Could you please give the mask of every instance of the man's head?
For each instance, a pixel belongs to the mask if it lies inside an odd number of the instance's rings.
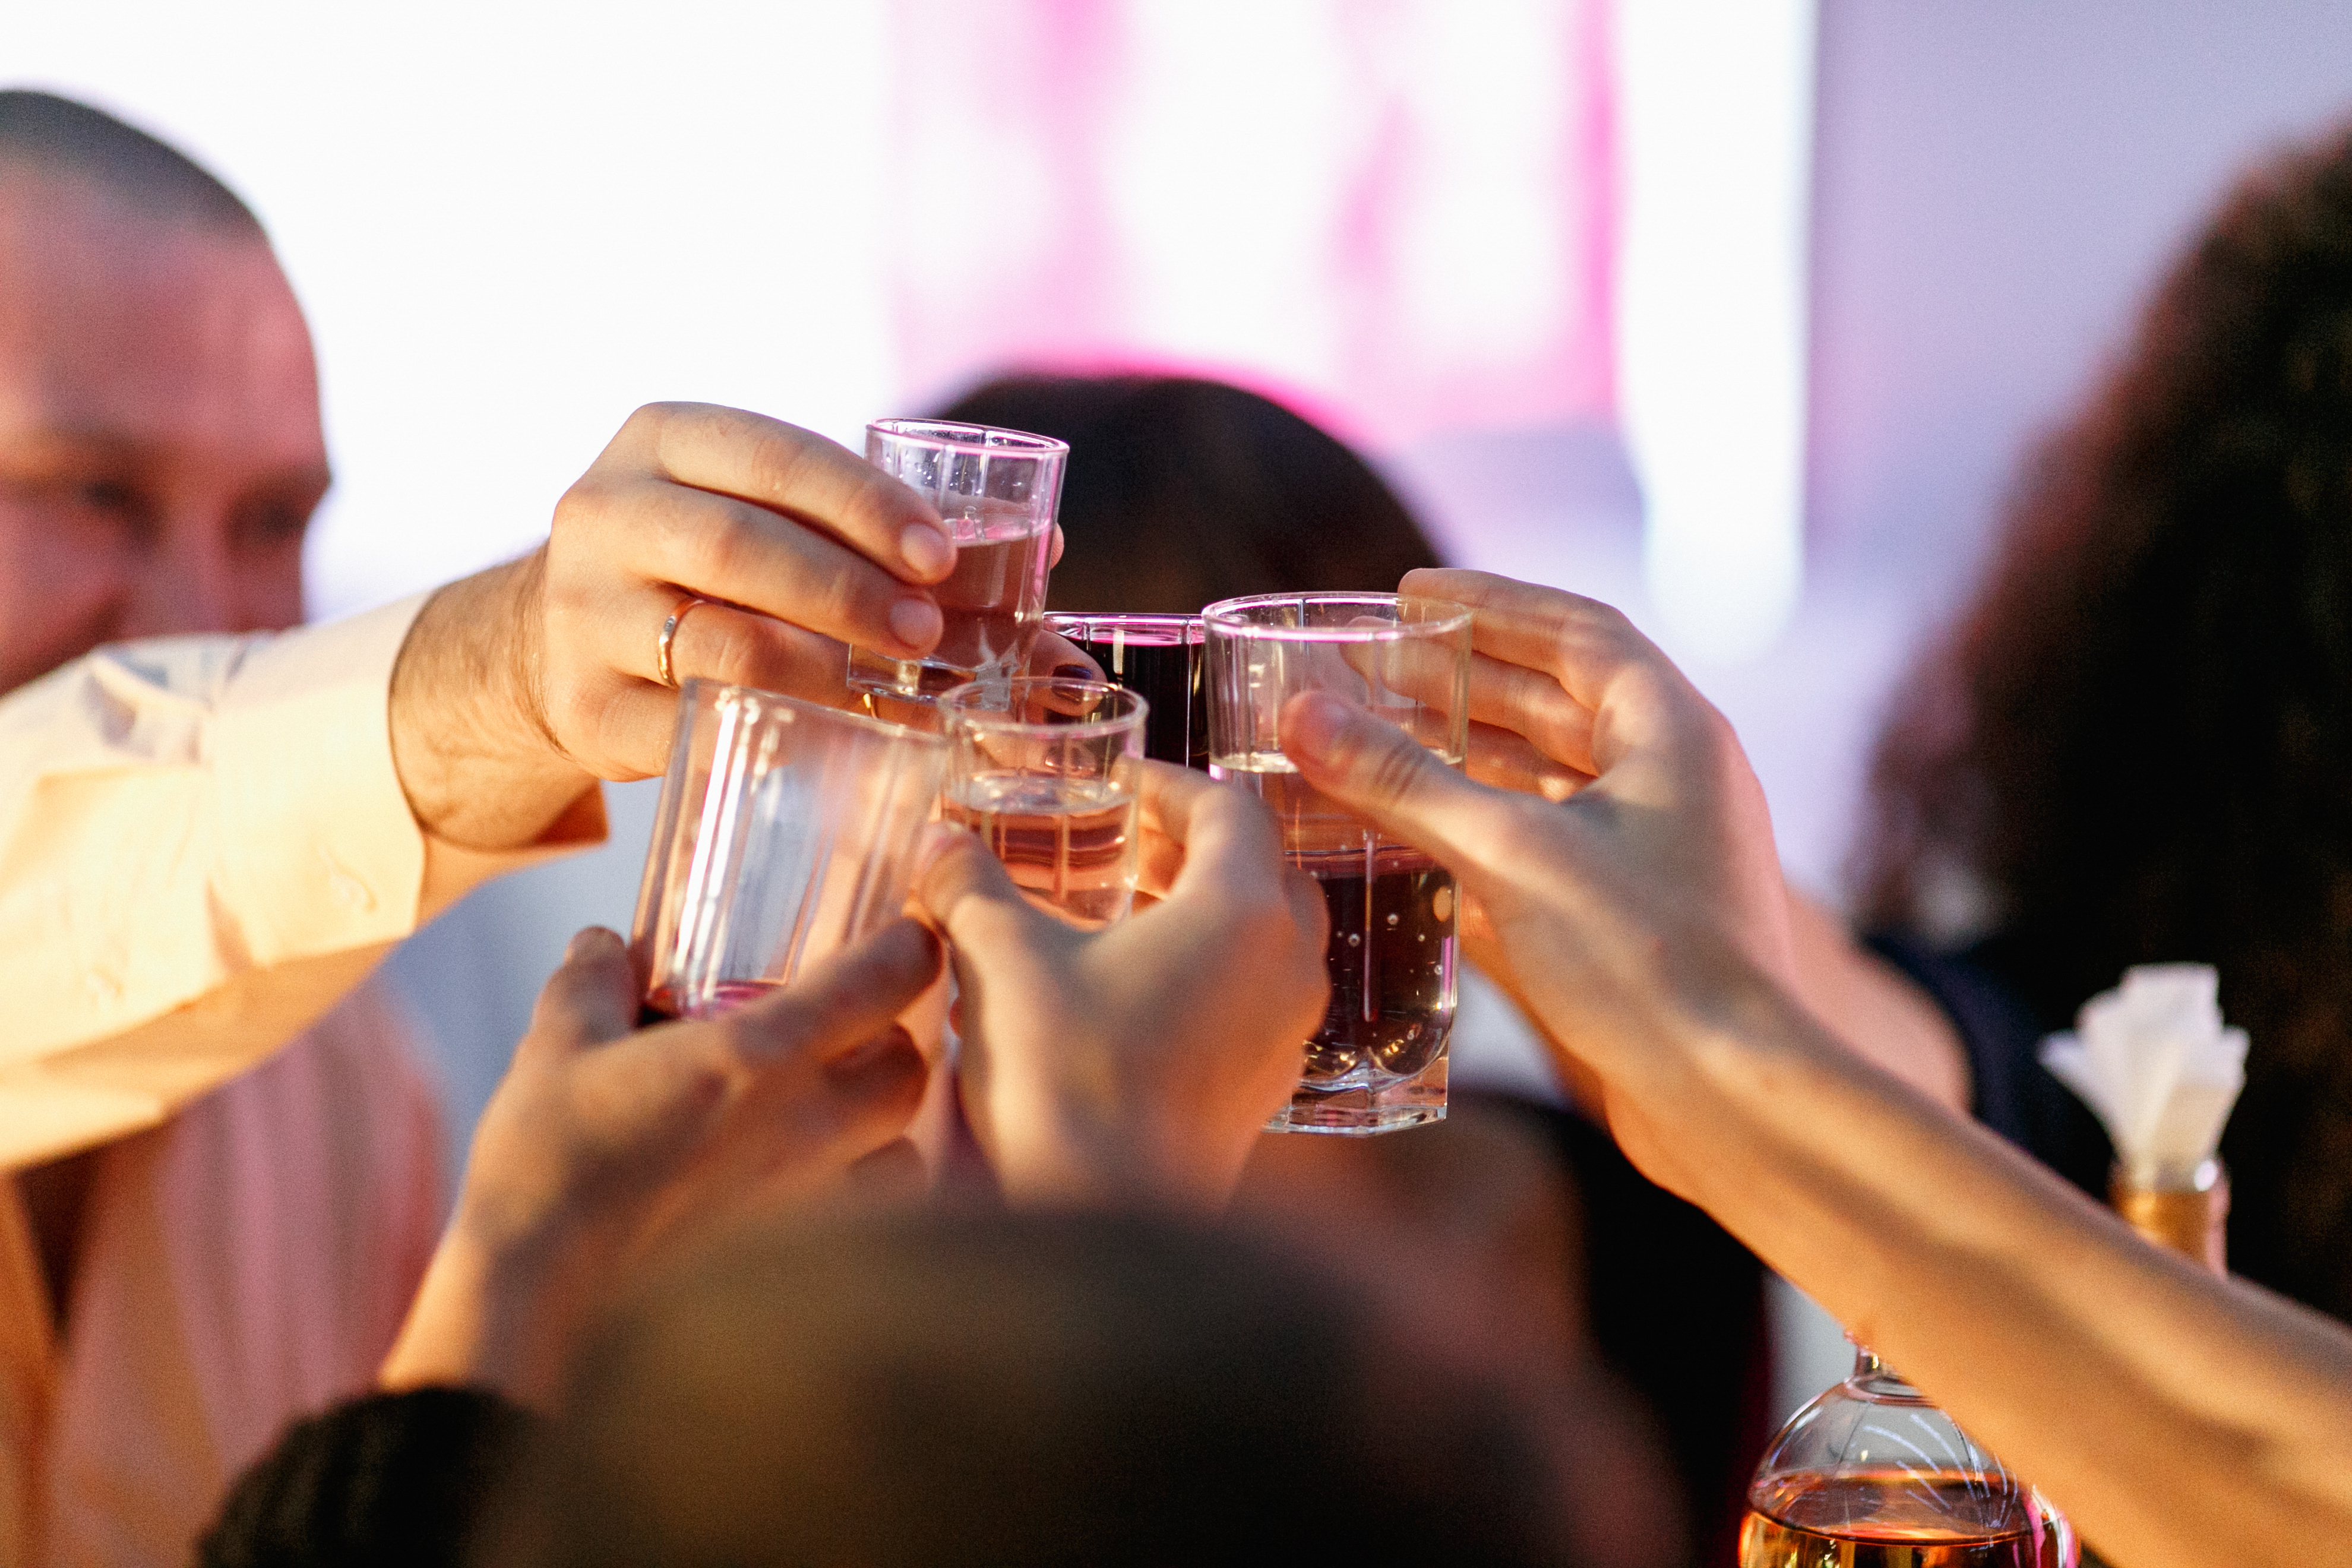
[[[43,92],[0,90],[0,690],[9,689],[105,641],[145,636],[280,628],[299,620],[301,536],[329,479],[311,345],[299,307],[256,218],[224,185],[168,146],[97,110]]]
[[[1393,1334],[1377,1300],[1261,1243],[1145,1216],[929,1212],[749,1236],[655,1286],[581,1362],[543,1468],[521,1502],[520,1560],[555,1568],[936,1564],[969,1563],[1178,1564],[1244,1558],[1511,1563],[1561,1563],[1562,1530],[1546,1471],[1513,1400]]]

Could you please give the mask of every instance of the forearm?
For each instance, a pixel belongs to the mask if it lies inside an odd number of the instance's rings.
[[[531,651],[539,646],[528,626],[544,555],[534,553],[442,587],[421,608],[394,669],[390,695],[390,729],[394,763],[415,821],[430,835],[466,848],[500,850],[538,842],[596,780],[563,752],[549,731],[537,693],[542,679]]]
[[[2352,1525],[2352,1335],[2315,1316],[2149,1247],[2071,1188],[1983,1130],[1950,1118],[1886,1075],[1856,1065],[1796,1007],[1759,980],[1705,1010],[1660,1011],[1654,1039],[1675,1068],[1620,1082],[1651,1102],[1643,1113],[1704,1155],[1677,1170],[1684,1190],[2055,1500],[2104,1550],[2138,1568],[2281,1562]]]

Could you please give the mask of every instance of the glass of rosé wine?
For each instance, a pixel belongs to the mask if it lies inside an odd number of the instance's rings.
[[[1307,1045],[1303,1077],[1288,1106],[1269,1123],[1269,1131],[1371,1135],[1443,1120],[1446,1109],[1447,1047],[1456,1003],[1456,894],[1454,875],[1427,854],[1391,839],[1305,783],[1283,752],[1279,713],[1288,698],[1312,689],[1332,692],[1403,728],[1447,763],[1459,767],[1466,755],[1472,612],[1454,604],[1393,594],[1279,594],[1222,601],[1205,609],[1210,773],[1255,792],[1280,820],[1286,858],[1318,880],[1329,915],[1327,963],[1332,990],[1323,1026]]]
[[[698,1016],[726,1009],[792,980],[802,965],[877,930],[899,913],[912,888],[923,835],[945,779],[948,746],[936,736],[747,687],[691,679],[681,689],[679,722],[659,800],[633,930],[632,956],[646,983],[646,1011],[663,1016]]]
[[[887,418],[867,426],[866,453],[870,463],[911,486],[936,508],[958,549],[951,575],[932,589],[944,620],[940,638],[929,655],[903,660],[854,646],[847,657],[847,684],[880,713],[877,703],[930,704],[952,686],[1025,671],[1043,613],[1067,444],[1049,437],[974,425]],[[886,716],[916,718],[893,708]]]
[[[1099,929],[1129,914],[1139,870],[1137,832],[1139,773],[1150,707],[1139,694],[1106,682],[1053,676],[966,683],[939,700],[950,753],[941,818],[976,833],[1032,901],[1083,929]]]

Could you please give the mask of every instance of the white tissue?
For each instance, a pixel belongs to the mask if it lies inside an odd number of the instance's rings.
[[[2049,1036],[2041,1048],[2041,1062],[2089,1106],[2104,1123],[2130,1183],[2151,1190],[2189,1187],[2200,1166],[2211,1156],[2243,1082],[2248,1041],[2244,1030],[2224,1026],[2217,1000],[2218,974],[2210,965],[2182,963],[2137,966],[2126,971],[2119,989],[2095,995],[2079,1010],[2076,1031]]]

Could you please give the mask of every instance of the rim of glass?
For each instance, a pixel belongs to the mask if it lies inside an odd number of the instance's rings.
[[[839,722],[885,740],[912,742],[921,747],[945,746],[944,738],[920,730],[851,710],[835,708],[764,689],[691,676],[679,686],[682,701],[688,703],[700,702],[706,691],[713,704],[734,693],[754,698],[767,707],[782,707],[801,718]]]
[[[912,418],[886,418],[868,422],[866,430],[901,441],[918,442],[938,447],[979,454],[1040,458],[1067,454],[1067,443],[1056,438],[1017,430],[950,421]]]
[[[1093,731],[1110,731],[1144,722],[1150,705],[1141,695],[1113,682],[1055,676],[1025,676],[992,680],[984,679],[965,682],[940,693],[935,702],[949,724],[968,723],[998,732],[1064,737]],[[1012,719],[1003,710],[974,708],[958,700],[967,694],[1039,686],[1074,687],[1107,697],[1128,710],[1112,717],[1075,718],[1055,722],[1034,722]]]
[[[1046,628],[1066,636],[1069,628],[1099,626],[1130,631],[1188,633],[1205,630],[1202,616],[1163,613],[1086,612],[1053,611],[1043,616]]]
[[[1473,610],[1457,603],[1426,596],[1375,593],[1311,592],[1266,594],[1225,599],[1208,605],[1201,614],[1204,625],[1228,636],[1260,639],[1326,643],[1390,641],[1449,635],[1471,625]],[[1309,605],[1355,605],[1392,610],[1404,605],[1425,607],[1430,618],[1361,626],[1304,626],[1275,625],[1249,618],[1250,613],[1268,608]]]

